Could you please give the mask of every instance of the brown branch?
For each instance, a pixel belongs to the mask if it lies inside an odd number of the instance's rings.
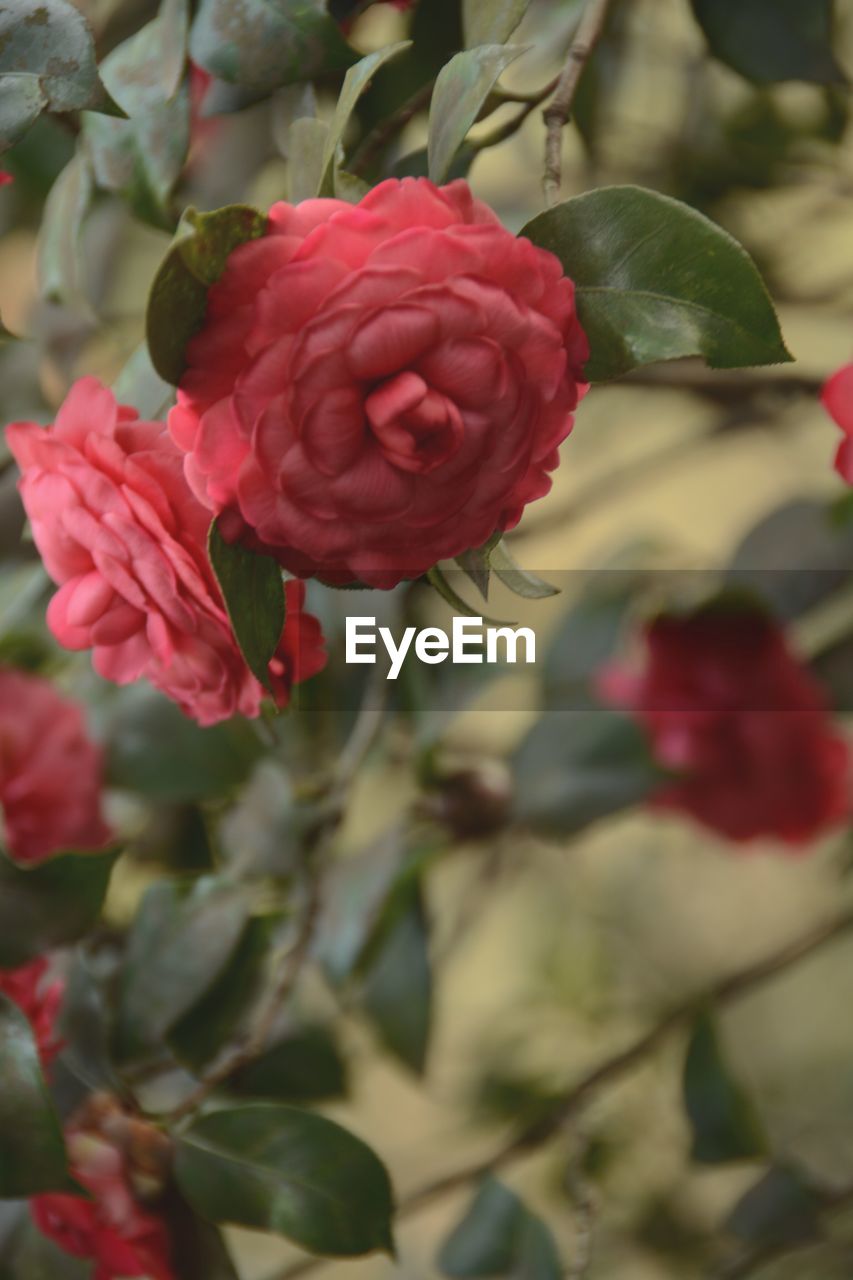
[[[520,1158],[557,1135],[580,1113],[590,1099],[606,1085],[617,1080],[642,1063],[676,1032],[687,1026],[704,1004],[725,1005],[742,997],[853,930],[853,911],[851,907],[754,963],[721,979],[706,990],[676,1006],[620,1052],[605,1060],[582,1077],[548,1116],[523,1130],[489,1157],[453,1171],[403,1197],[398,1207],[398,1216],[414,1213],[451,1193],[475,1183]],[[293,1280],[314,1270],[329,1260],[309,1257],[276,1274],[273,1280]]]
[[[602,34],[611,0],[588,0],[568,52],[564,68],[560,76],[554,98],[542,114],[546,126],[545,165],[543,187],[547,206],[553,205],[558,198],[562,179],[562,131],[570,119],[572,107],[582,74]]]

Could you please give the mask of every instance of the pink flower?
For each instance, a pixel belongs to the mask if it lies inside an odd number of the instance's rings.
[[[48,624],[60,643],[71,650],[92,648],[94,665],[100,676],[123,685],[145,676],[201,724],[208,725],[238,713],[257,717],[264,691],[249,670],[236,644],[205,550],[210,515],[192,495],[183,477],[182,459],[161,422],[143,422],[93,378],[83,378],[71,389],[51,429],[31,423],[15,423],[7,429],[7,441],[22,471],[20,489],[37,544],[49,573],[60,586],[48,609]],[[309,677],[324,666],[325,657],[319,623],[301,609],[305,592],[301,583],[287,583],[288,616],[282,642],[270,668],[279,706],[286,704],[292,684]]]
[[[209,292],[205,325],[188,347],[188,364],[169,423],[174,440],[187,454],[187,477],[201,500],[222,518],[226,535],[266,549],[295,573],[389,588],[516,525],[526,504],[546,493],[583,386],[581,370],[589,350],[575,312],[574,289],[555,256],[511,235],[460,180],[440,189],[422,178],[384,181],[355,206],[326,198],[272,206],[267,235],[235,249],[219,282]]]
[[[97,1094],[84,1106],[83,1115],[70,1123],[65,1133],[71,1174],[93,1197],[88,1200],[61,1192],[34,1196],[30,1202],[32,1217],[39,1230],[68,1254],[95,1262],[93,1280],[129,1280],[134,1277],[144,1277],[148,1280],[176,1280],[171,1261],[171,1242],[164,1219],[141,1203],[133,1185],[140,1172],[134,1166],[133,1131],[149,1130],[149,1126],[123,1118],[114,1101]]]
[[[56,1031],[56,1021],[63,996],[65,985],[62,979],[49,977],[49,961],[44,957],[37,958],[13,970],[0,970],[0,990],[22,1011],[29,1021],[43,1067],[47,1068],[64,1046]]]
[[[12,858],[21,863],[39,864],[62,850],[100,850],[111,836],[101,814],[102,755],[88,737],[80,708],[59,695],[49,681],[0,667],[0,836]]]
[[[844,438],[838,446],[835,461],[835,468],[848,484],[853,484],[853,364],[848,364],[839,369],[825,384],[822,394],[823,404],[831,416],[844,433]]]
[[[802,845],[849,817],[851,805],[849,748],[832,724],[815,680],[790,652],[781,629],[765,614],[747,609],[706,608],[685,616],[661,615],[646,628],[646,666],[638,676],[618,669],[603,674],[601,689],[612,702],[629,706],[648,732],[657,762],[674,774],[653,799],[656,806],[682,811],[736,843],[769,836],[793,845]]]
[[[12,184],[14,181],[14,175],[13,175],[7,171],[0,170],[0,187]]]

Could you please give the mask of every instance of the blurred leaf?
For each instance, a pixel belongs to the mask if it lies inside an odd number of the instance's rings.
[[[583,708],[594,696],[595,678],[614,656],[634,601],[636,578],[632,574],[607,573],[603,586],[596,579],[564,615],[552,640],[545,659],[543,682],[548,706],[570,710]]]
[[[139,1058],[161,1046],[166,1034],[204,996],[222,975],[242,938],[247,925],[249,910],[246,896],[236,885],[206,876],[190,886],[160,881],[147,891],[131,928],[122,972],[116,1023],[116,1048],[122,1059]]]
[[[73,1191],[75,1187],[68,1172],[63,1137],[41,1073],[38,1054],[27,1018],[10,999],[0,993],[0,1198],[21,1198],[48,1191]]]
[[[428,927],[422,894],[416,881],[405,894],[407,901],[403,908],[398,907],[395,920],[388,930],[365,972],[360,1002],[376,1026],[380,1038],[389,1050],[416,1073],[422,1074],[425,1068],[432,1018],[432,978],[429,953]]]
[[[709,1013],[701,1013],[694,1026],[686,1055],[683,1084],[685,1106],[693,1131],[691,1157],[698,1162],[712,1164],[744,1159],[756,1159],[766,1154],[766,1139],[753,1105],[742,1089],[728,1074],[721,1052],[715,1023]]]
[[[515,1280],[560,1280],[564,1272],[552,1233],[542,1220],[531,1213],[514,1193],[491,1176],[482,1184],[466,1214],[443,1244],[437,1262],[441,1272],[455,1280],[484,1277],[511,1277]]]
[[[113,50],[100,66],[103,79],[113,97],[129,117],[119,121],[87,112],[83,120],[83,132],[98,187],[125,195],[136,215],[158,227],[171,229],[175,222],[168,210],[168,201],[186,160],[190,138],[190,104],[187,84],[182,85],[168,101],[163,89],[164,50],[168,47],[169,37],[164,18],[159,16]]]
[[[84,288],[80,246],[80,232],[93,195],[92,175],[87,157],[78,151],[57,178],[46,201],[38,242],[38,265],[40,289],[43,297],[51,301],[73,305],[84,311],[90,311]]]
[[[27,72],[0,74],[0,152],[5,151],[20,139],[39,116],[47,101],[43,91],[40,76]]]
[[[463,25],[466,47],[491,44],[503,44],[519,24],[529,6],[530,0],[462,0]]]
[[[790,1167],[772,1166],[738,1200],[725,1222],[724,1229],[750,1245],[788,1247],[808,1243],[820,1238],[820,1199],[800,1172]]]
[[[202,997],[172,1028],[168,1036],[169,1046],[178,1058],[195,1071],[200,1071],[232,1040],[237,1037],[240,1027],[251,1016],[256,996],[266,973],[268,954],[275,930],[280,921],[280,916],[265,916],[251,919],[223,971]]]
[[[167,1223],[171,1248],[170,1255],[175,1275],[173,1280],[240,1280],[239,1276],[220,1232],[216,1227],[198,1217],[175,1189],[170,1187],[165,1200],[158,1203],[158,1209]]]
[[[177,93],[182,80],[187,61],[187,46],[189,30],[190,10],[189,0],[161,0],[159,14],[160,60],[160,87],[163,98],[167,101],[171,100]]]
[[[643,364],[700,354],[712,368],[730,368],[786,362],[791,358],[785,347],[770,297],[752,260],[731,236],[694,210],[667,197],[639,187],[625,186],[600,189],[564,202],[533,219],[520,233],[556,255],[577,288],[578,313],[589,339],[592,352],[584,373],[592,382],[618,377]]]
[[[403,41],[385,47],[363,58],[347,70],[326,139],[322,157],[322,167],[321,176],[315,194],[334,195],[333,173],[338,147],[342,144],[346,130],[359,99],[370,83],[377,69],[411,46],[411,41]]]
[[[14,1243],[14,1254],[9,1260],[9,1271],[0,1271],[0,1280],[91,1280],[91,1263],[73,1257],[40,1232],[29,1215]],[[6,1262],[6,1255],[2,1255],[0,1265]]]
[[[122,368],[112,385],[112,389],[118,402],[132,405],[144,420],[156,420],[161,418],[174,401],[174,387],[162,379],[153,367],[146,343],[138,346]]]
[[[323,121],[314,117],[302,117],[293,121],[289,128],[287,137],[288,179],[288,199],[293,205],[315,197],[322,188],[325,165],[325,154],[329,133],[329,126]]]
[[[518,748],[513,762],[517,796],[516,816],[523,822],[562,834],[573,834],[588,825],[646,799],[664,778],[651,758],[645,734],[631,719],[603,708],[572,711],[545,711]]]
[[[798,80],[820,83],[844,83],[845,76],[834,56],[832,48],[833,0],[747,0],[692,0],[693,10],[714,55],[744,76],[758,83]]]
[[[371,1149],[343,1128],[318,1115],[272,1104],[254,1104],[209,1113],[194,1120],[176,1139],[175,1174],[183,1194],[201,1215],[208,1219],[282,1234],[310,1252],[334,1256],[354,1256],[380,1249],[392,1251],[391,1220],[393,1211],[391,1186],[385,1168]]]
[[[92,1091],[104,1089],[120,1096],[125,1090],[111,1062],[111,1024],[105,992],[85,954],[79,952],[68,969],[58,1027],[63,1043],[63,1062],[70,1071]]]
[[[0,8],[0,72],[26,72],[38,76],[50,110],[57,112],[68,112],[84,108],[97,109],[108,105],[108,99],[98,78],[94,43],[92,33],[84,16],[69,0],[6,0]]]
[[[498,540],[490,552],[490,565],[497,577],[515,594],[526,599],[539,599],[551,597],[559,593],[559,588],[553,586],[529,571],[522,569],[517,563],[503,541]]]
[[[432,97],[429,116],[429,175],[432,181],[439,184],[445,182],[454,158],[503,71],[525,50],[520,47],[494,44],[477,46],[457,54],[439,71]]]
[[[345,41],[337,24],[328,14],[323,0],[242,0],[236,5],[230,0],[201,0],[190,33],[190,55],[194,61],[220,79],[248,88],[269,93],[284,85],[309,81],[321,74],[343,70],[356,61],[358,56]]]
[[[347,1091],[347,1075],[346,1064],[330,1029],[319,1025],[295,1026],[263,1054],[235,1076],[231,1083],[232,1090],[245,1097],[300,1103],[317,1102],[345,1096]]]
[[[271,689],[269,665],[278,648],[284,630],[286,609],[281,567],[275,559],[246,549],[238,544],[227,542],[219,533],[218,524],[215,519],[210,526],[208,545],[209,559],[222,595],[235,637],[249,668],[264,687]]]
[[[166,698],[141,687],[122,695],[109,731],[107,747],[108,780],[111,785],[161,800],[178,802],[220,797],[232,791],[246,780],[264,748],[251,724],[239,718],[207,728],[200,728]]]
[[[64,854],[32,869],[19,868],[0,852],[0,967],[13,968],[50,949],[73,942],[90,930],[99,917],[116,857],[114,853],[90,854]]]
[[[189,208],[184,214],[173,244],[155,276],[148,302],[146,318],[146,336],[153,366],[157,373],[168,382],[177,385],[184,370],[186,345],[204,320],[208,287],[222,274],[230,254],[238,245],[260,237],[266,228],[266,216],[246,205],[229,205],[205,214]]]

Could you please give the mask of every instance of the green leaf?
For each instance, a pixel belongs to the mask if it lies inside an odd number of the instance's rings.
[[[613,658],[625,628],[626,619],[634,603],[639,584],[636,574],[616,572],[605,572],[603,585],[599,579],[603,575],[595,575],[590,586],[565,614],[549,646],[545,661],[543,684],[548,706],[570,710],[584,707],[592,698],[595,675]]]
[[[38,243],[38,268],[41,294],[48,300],[72,305],[86,312],[91,311],[84,289],[80,245],[81,229],[93,195],[92,175],[87,156],[78,151],[62,171],[54,183],[46,202]]]
[[[0,993],[0,1198],[22,1198],[48,1191],[71,1191],[75,1189],[68,1172],[62,1133],[42,1076],[38,1054],[28,1020],[12,1001]]]
[[[288,199],[293,205],[315,197],[321,189],[325,165],[324,158],[330,127],[323,121],[314,117],[301,117],[293,121],[288,130],[287,139],[288,173]]]
[[[468,617],[481,618],[485,623],[498,626],[505,625],[514,625],[511,621],[495,619],[483,614],[469,604],[453,587],[444,571],[436,564],[425,576],[428,583],[456,613]],[[467,567],[463,567],[463,572],[470,577]]]
[[[530,0],[462,0],[463,25],[466,48],[489,44],[503,44],[520,23],[530,5]]]
[[[182,1192],[198,1213],[211,1220],[282,1234],[310,1252],[333,1256],[356,1256],[379,1249],[392,1251],[391,1221],[393,1212],[391,1184],[384,1166],[370,1148],[345,1129],[323,1117],[289,1107],[270,1104],[253,1104],[209,1113],[196,1119],[176,1140],[175,1175]]]
[[[517,563],[505,544],[499,539],[490,551],[490,566],[496,575],[514,594],[526,599],[543,599],[559,594],[559,588],[553,586],[529,571],[522,569]]]
[[[281,1102],[308,1103],[343,1097],[347,1091],[347,1070],[345,1062],[330,1029],[319,1025],[294,1026],[268,1050],[235,1076],[231,1082],[232,1091],[242,1096]]]
[[[692,0],[694,13],[706,37],[712,53],[748,79],[760,84],[791,80],[799,80],[823,84],[844,83],[846,78],[834,55],[832,46],[833,0],[744,0]]]
[[[45,108],[47,102],[39,75],[26,72],[0,74],[0,152],[7,150],[23,136]]]
[[[511,1277],[516,1280],[560,1280],[564,1272],[554,1239],[548,1227],[527,1209],[517,1195],[490,1176],[484,1181],[467,1212],[442,1246],[437,1262],[441,1272],[455,1280],[470,1280],[481,1277]]]
[[[198,1217],[175,1190],[170,1187],[165,1200],[157,1205],[167,1225],[171,1247],[170,1253],[176,1280],[241,1280],[219,1230],[211,1224]]]
[[[712,1164],[744,1159],[760,1158],[767,1153],[766,1139],[754,1107],[739,1085],[729,1076],[722,1055],[714,1021],[708,1013],[702,1012],[695,1023],[686,1055],[683,1084],[685,1106],[693,1131],[691,1157],[698,1162]]]
[[[342,70],[350,66],[358,56],[345,41],[338,25],[327,13],[324,0],[234,0],[201,0],[190,34],[190,55],[194,61],[219,78],[246,88],[270,93],[283,85],[310,81],[318,75]]]
[[[189,30],[190,8],[189,0],[161,0],[159,15],[160,57],[160,87],[163,98],[167,101],[171,100],[177,93],[182,80],[187,60],[187,46]]]
[[[148,302],[146,317],[146,336],[153,366],[159,375],[168,382],[177,385],[185,367],[185,351],[188,342],[201,325],[204,317],[208,289],[222,274],[230,254],[238,245],[260,237],[266,229],[266,216],[246,205],[229,205],[205,214],[190,208],[185,212],[174,243],[155,276]]]
[[[225,541],[214,519],[210,527],[208,546],[209,559],[221,591],[237,642],[249,668],[263,686],[271,690],[269,664],[279,646],[284,628],[286,608],[281,569],[276,560]]]
[[[58,112],[68,112],[85,108],[99,109],[108,101],[98,77],[93,36],[85,17],[69,0],[7,0],[0,8],[0,73],[23,72],[38,75],[49,109]]]
[[[821,1198],[797,1169],[773,1164],[739,1199],[725,1221],[724,1230],[752,1246],[763,1248],[788,1248],[818,1240],[821,1234],[820,1212]]]
[[[123,194],[139,217],[159,227],[171,229],[175,222],[168,209],[169,199],[185,163],[190,141],[190,108],[188,87],[184,83],[168,100],[163,89],[164,51],[169,39],[164,17],[158,17],[112,51],[100,66],[103,79],[115,101],[124,109],[128,119],[118,120],[86,112],[83,121],[83,132],[97,184],[101,189]]]
[[[456,154],[503,71],[525,50],[520,47],[494,44],[479,46],[456,54],[442,69],[437,78],[430,105],[428,149],[430,179],[439,184],[445,181]]]
[[[325,142],[322,158],[322,168],[320,180],[315,194],[328,195],[334,194],[333,172],[338,148],[342,142],[351,117],[360,97],[368,87],[377,70],[384,64],[412,46],[410,41],[403,41],[385,47],[363,58],[347,71]]]
[[[0,1270],[0,1280],[91,1280],[91,1263],[73,1257],[42,1233],[27,1213],[27,1218],[15,1238],[9,1261],[9,1270]],[[5,1252],[2,1256],[4,1263],[7,1256]]]
[[[556,255],[576,285],[578,312],[590,342],[591,356],[584,373],[592,382],[618,377],[643,364],[700,354],[712,368],[732,368],[790,361],[769,295],[751,258],[731,236],[699,213],[677,201],[636,186],[601,188],[558,205],[528,222],[521,234]]]
[[[202,729],[181,712],[176,705],[161,695],[140,687],[123,692],[109,730],[107,744],[107,772],[110,785],[166,802],[177,802],[225,797],[241,785],[265,750],[251,724],[239,718]]]
[[[416,1073],[422,1074],[425,1067],[432,1020],[432,978],[429,953],[428,927],[422,894],[416,881],[406,896],[409,900],[396,917],[365,973],[361,999],[363,1007],[375,1025],[382,1041],[391,1052]]]
[[[0,968],[13,968],[46,951],[75,941],[90,930],[99,917],[116,857],[115,853],[85,854],[64,854],[32,869],[19,868],[0,852]]]
[[[645,800],[664,778],[652,760],[645,734],[631,719],[609,710],[590,709],[574,711],[547,710],[520,745],[514,760],[517,795],[516,815],[522,822],[562,834],[572,834],[597,821]]]
[[[111,1062],[111,1025],[107,1007],[106,984],[98,979],[86,955],[82,951],[75,956],[66,976],[64,992],[58,1027],[63,1044],[63,1065],[91,1091],[103,1089],[120,1096],[126,1091]]]
[[[116,1025],[116,1047],[123,1059],[140,1058],[161,1047],[169,1030],[196,1004],[223,974],[246,930],[249,911],[246,896],[235,885],[206,876],[190,886],[161,881],[148,889],[131,928],[121,979]]]
[[[143,343],[138,346],[122,368],[112,385],[112,389],[118,402],[132,405],[144,420],[156,420],[161,418],[174,401],[174,387],[160,377],[152,365],[147,345]]]

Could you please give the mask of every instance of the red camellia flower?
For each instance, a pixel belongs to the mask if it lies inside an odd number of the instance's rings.
[[[0,991],[19,1007],[29,1021],[43,1067],[47,1068],[62,1048],[62,1041],[56,1031],[56,1020],[63,997],[65,985],[61,978],[52,977],[49,972],[49,963],[46,957],[38,957],[28,963],[13,970],[0,970]]]
[[[13,859],[21,863],[36,864],[63,850],[100,850],[111,837],[101,813],[102,754],[87,734],[82,712],[77,705],[59,695],[49,681],[0,667],[0,839]]]
[[[844,433],[844,438],[838,447],[835,460],[835,468],[848,484],[853,484],[853,364],[848,364],[839,369],[825,384],[822,395],[823,405]]]
[[[576,316],[573,286],[552,254],[510,234],[460,180],[440,189],[423,178],[384,181],[355,206],[327,198],[272,206],[266,236],[237,248],[208,296],[205,324],[188,346],[188,364],[169,423],[175,442],[187,453],[187,477],[200,499],[222,518],[223,533],[269,551],[294,573],[389,588],[516,525],[526,504],[548,492],[559,445],[571,429],[589,348]]]
[[[782,632],[770,618],[754,610],[714,607],[683,616],[664,615],[651,622],[645,634],[647,662],[639,677],[618,670],[605,673],[601,687],[610,700],[629,706],[648,731],[657,761],[675,775],[654,798],[655,805],[683,811],[734,842],[769,836],[793,845],[802,845],[846,818],[850,811],[849,749],[831,724],[820,691],[810,673],[791,655]]]
[[[29,1203],[36,1226],[65,1252],[79,1258],[92,1260],[95,1265],[92,1280],[130,1280],[139,1276],[151,1280],[177,1280],[171,1264],[171,1241],[163,1219],[140,1202],[132,1184],[133,1170],[125,1144],[119,1138],[127,1128],[116,1111],[108,1111],[101,1130],[73,1120],[65,1134],[71,1174],[91,1195],[91,1200],[58,1192],[35,1196]]]
[[[22,471],[20,489],[45,566],[60,588],[48,608],[48,623],[59,642],[69,649],[94,649],[94,665],[99,674],[122,685],[144,676],[204,726],[236,714],[258,716],[264,690],[249,670],[237,646],[205,551],[210,514],[194,497],[184,480],[182,459],[161,422],[143,422],[93,378],[83,378],[71,389],[51,429],[31,423],[15,423],[7,429],[7,441]],[[287,583],[287,624],[270,673],[279,707],[287,704],[292,684],[315,674],[326,662],[319,622],[303,610],[304,584]]]

